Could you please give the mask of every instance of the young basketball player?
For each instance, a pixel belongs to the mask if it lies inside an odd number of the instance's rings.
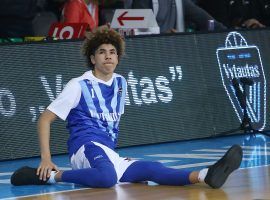
[[[152,181],[158,184],[167,185],[184,185],[204,182],[213,188],[218,188],[222,186],[230,174],[239,167],[242,159],[242,150],[240,146],[234,145],[228,150],[224,156],[213,165],[208,168],[197,171],[182,170],[169,168],[164,166],[158,162],[132,160],[125,158],[119,156],[114,150],[116,146],[119,131],[118,127],[121,115],[124,113],[125,97],[127,88],[127,83],[124,77],[114,72],[119,61],[124,52],[124,42],[120,35],[115,31],[106,27],[102,27],[87,35],[83,48],[83,52],[87,59],[91,70],[86,72],[80,77],[72,79],[66,86],[62,92],[48,107],[41,115],[38,122],[38,128],[41,152],[41,162],[38,168],[23,167],[14,172],[11,178],[12,185],[28,185],[53,184],[57,182],[66,182],[79,184],[94,188],[108,188],[113,186],[118,182],[135,182]],[[68,149],[72,170],[63,171],[59,171],[56,165],[52,162],[49,143],[50,135],[50,127],[52,123],[57,117],[68,121],[67,127],[70,133],[70,137],[68,141]]]

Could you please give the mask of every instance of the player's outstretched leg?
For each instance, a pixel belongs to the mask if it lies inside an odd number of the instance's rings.
[[[228,177],[234,170],[238,169],[240,165],[242,160],[243,154],[242,148],[238,145],[233,145],[220,160],[219,160],[213,165],[209,167],[207,174],[205,178],[205,183],[206,183],[213,188],[220,188],[225,182]]]
[[[47,184],[48,179],[47,181],[40,180],[38,175],[36,175],[37,169],[38,168],[33,168],[26,166],[20,168],[13,173],[11,177],[11,184],[16,186],[27,185],[43,185]]]

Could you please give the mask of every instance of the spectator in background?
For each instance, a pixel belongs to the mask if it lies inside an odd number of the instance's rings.
[[[154,13],[158,13],[156,15],[157,22],[160,27],[160,31],[164,33],[165,32],[177,32],[176,26],[178,17],[177,12],[180,9],[177,9],[177,0],[125,0],[126,8],[143,9],[150,8],[154,10]],[[223,30],[227,28],[222,24],[217,21],[205,11],[196,5],[193,1],[189,0],[182,0],[183,12],[184,19],[185,23],[185,30],[191,28],[195,30],[204,31],[209,30],[208,24],[209,20],[214,20],[214,30]],[[158,11],[155,11],[154,3],[158,3]]]
[[[218,20],[224,24],[229,28],[262,28],[266,26],[270,26],[270,0],[212,0],[198,0],[198,5],[200,6],[208,12]]]
[[[64,5],[62,13],[62,22],[71,23],[86,23],[89,25],[89,29],[92,30],[97,27],[98,27],[99,23],[99,17],[98,0],[68,0]]]
[[[29,36],[47,36],[50,25],[58,20],[56,15],[48,8],[48,2],[53,0],[22,0],[24,1],[18,0],[1,0],[0,13],[0,38],[15,38]]]
[[[69,0],[46,0],[48,3],[48,9],[55,13],[59,22],[61,19],[62,11],[64,4]]]
[[[124,9],[124,1],[126,0],[100,0],[99,13],[99,24],[102,25],[108,24],[112,21],[115,10],[116,9]]]

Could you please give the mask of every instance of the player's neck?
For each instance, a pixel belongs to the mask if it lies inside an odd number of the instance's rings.
[[[106,82],[110,80],[112,78],[113,74],[109,73],[111,74],[106,74],[100,73],[97,71],[93,70],[92,73],[95,77],[101,80]]]

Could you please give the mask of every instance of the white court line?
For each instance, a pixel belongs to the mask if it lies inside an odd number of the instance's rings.
[[[146,155],[146,156],[151,157],[155,157],[172,158],[191,158],[208,159],[218,159],[222,156],[224,155],[222,154],[154,154],[150,155]]]
[[[243,150],[243,154],[246,155],[253,155],[255,150],[256,154],[258,154],[258,156],[262,156],[260,155],[266,156],[270,155],[270,151],[265,151],[265,149],[256,149],[252,150],[253,149],[249,150]],[[197,150],[193,150],[199,152],[216,153],[222,153],[223,151],[224,150],[204,149],[199,150],[201,149]],[[207,154],[208,155],[218,155],[216,154]],[[202,154],[202,155],[206,155],[206,154]],[[224,153],[226,152],[225,150]]]
[[[243,149],[255,149],[253,148],[260,149],[265,149],[270,150],[270,147],[262,146],[242,146]]]
[[[171,168],[178,169],[188,168],[195,167],[203,166],[207,166],[211,165],[215,163],[215,161],[210,161],[212,162],[205,162],[190,164],[180,165],[174,166],[170,166]]]
[[[182,160],[157,160],[159,162],[164,163],[177,162]]]
[[[199,151],[212,152],[220,153],[224,153],[228,150],[216,149],[199,149],[197,150],[191,150],[194,151]]]
[[[13,172],[3,172],[5,173],[0,173],[0,176],[3,176],[12,175]]]
[[[2,179],[1,181],[0,179],[0,184],[10,184],[10,179]]]
[[[261,151],[270,150],[270,147],[264,147],[256,146],[256,147],[255,146],[251,147],[243,148],[245,152],[245,149],[251,150],[255,150],[259,151],[259,150]],[[194,151],[199,151],[214,152],[218,152],[222,153],[223,151],[223,153],[227,151],[228,150],[216,149],[199,149],[195,150],[191,150]]]

